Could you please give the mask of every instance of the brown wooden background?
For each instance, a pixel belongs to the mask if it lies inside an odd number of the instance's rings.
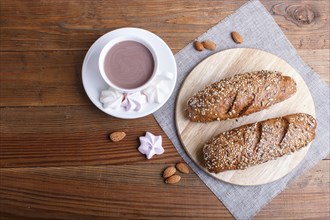
[[[231,13],[246,1],[202,0],[157,0],[153,1],[93,0],[1,0],[0,5],[0,81],[0,113],[1,119],[0,146],[0,219],[102,219],[111,218],[150,219],[233,218],[228,211],[193,172],[184,176],[178,185],[164,185],[161,175],[163,168],[182,160],[175,149],[152,116],[134,120],[121,120],[108,116],[93,106],[84,92],[81,81],[81,68],[84,56],[93,42],[103,34],[117,28],[129,26],[140,27],[154,32],[166,41],[174,53]],[[329,1],[261,0],[306,63],[319,73],[323,80],[329,83]],[[288,188],[263,209],[256,218],[298,219],[307,218],[330,219],[329,178],[330,161],[328,157],[290,184]],[[163,136],[165,153],[148,161],[137,152],[138,137],[146,131]],[[107,137],[109,133],[116,130],[124,131],[128,134],[125,140],[116,144],[110,142]]]

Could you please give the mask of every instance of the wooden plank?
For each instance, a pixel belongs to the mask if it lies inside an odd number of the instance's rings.
[[[175,53],[196,37],[230,13],[243,2],[237,1],[225,4],[221,1],[212,3],[200,1],[191,2],[185,1],[176,2],[172,5],[162,1],[139,5],[129,4],[108,4],[103,1],[88,8],[89,2],[84,2],[84,10],[108,10],[111,17],[98,18],[100,13],[94,12],[92,19],[87,12],[74,10],[66,10],[67,7],[73,7],[82,2],[77,0],[68,2],[59,1],[43,3],[13,0],[13,1],[1,1],[1,45],[0,50],[7,51],[49,50],[50,49],[73,50],[75,43],[79,44],[75,48],[84,51],[57,51],[17,53],[0,52],[1,60],[0,70],[1,74],[0,101],[0,106],[29,106],[52,105],[80,105],[91,104],[83,91],[80,80],[81,65],[86,51],[93,41],[107,31],[98,29],[97,25],[105,24],[101,22],[88,26],[88,22],[92,22],[96,19],[106,19],[105,23],[114,25],[122,19],[133,17],[148,26],[152,23],[145,17],[136,17],[145,14],[156,19],[165,19],[163,23],[157,20],[154,32],[158,35],[170,35],[164,38]],[[263,1],[268,10],[274,14],[274,18],[280,25],[307,64],[320,74],[322,79],[329,83],[329,31],[327,23],[330,15],[325,11],[324,2],[307,1],[302,4],[297,4],[292,1]],[[295,20],[299,15],[288,13],[298,7],[307,7],[315,16],[314,20],[300,22]],[[125,12],[133,13],[139,7],[138,16],[129,14],[124,18],[118,11],[114,12],[114,5],[125,8]],[[71,22],[76,16],[83,20],[76,20],[73,26],[62,27],[63,23]],[[91,34],[95,37],[83,43]],[[47,22],[44,17],[48,13]],[[173,25],[169,29],[167,25]],[[21,30],[24,34],[18,34]],[[85,18],[87,23],[82,22]],[[158,16],[153,16],[154,12]]]
[[[325,49],[329,48],[330,42],[329,22],[330,22],[329,8],[330,4],[329,1],[313,1],[277,0],[263,0],[261,1],[272,16],[293,45],[298,49]]]
[[[0,80],[1,84],[0,91],[0,106],[31,106],[64,105],[92,105],[84,90],[81,79],[81,70],[83,61],[86,51],[43,51],[41,52],[1,52],[0,57],[2,65],[0,65]]]
[[[72,218],[101,218],[107,217],[114,218],[139,219],[142,215],[144,219],[161,219],[165,217],[170,219],[185,218],[209,218],[215,216],[220,216],[226,218],[232,218],[226,208],[222,206],[214,195],[207,189],[199,178],[193,173],[182,175],[182,181],[176,185],[166,185],[161,176],[162,171],[169,164],[152,165],[135,165],[109,166],[88,166],[55,168],[36,168],[0,169],[2,182],[0,189],[0,198],[1,216],[36,218]],[[17,176],[21,178],[17,182]]]
[[[67,166],[113,164],[140,163],[146,163],[150,164],[154,163],[175,162],[181,160],[180,157],[168,138],[151,115],[143,118],[131,120],[123,120],[112,117],[105,114],[93,106],[68,106],[66,107],[33,107],[11,108],[0,108],[0,115],[1,119],[0,128],[0,167],[19,167],[42,166]],[[145,157],[137,151],[139,144],[138,137],[145,134],[146,130],[156,135],[162,135],[163,139],[164,155],[156,156],[151,160],[145,160]],[[114,143],[109,140],[108,134],[116,130],[126,132],[127,136],[123,141]]]
[[[276,197],[257,215],[255,219],[329,219],[330,217],[330,196],[329,198],[330,190],[329,184],[330,182],[330,160],[323,160],[310,170],[288,185],[287,189]]]
[[[83,88],[81,80],[81,70],[82,64],[86,51],[49,51],[45,52],[0,52],[0,59],[3,65],[0,65],[0,106],[37,106],[70,105],[92,105]],[[319,73],[321,77],[325,82],[330,83],[329,66],[329,50],[324,49],[320,50],[300,50],[298,51],[304,60],[311,64],[312,69]]]
[[[168,43],[172,49],[178,50],[193,39],[187,35],[198,37],[196,36],[205,31],[227,15],[232,12],[245,2],[242,0],[231,3],[223,4],[225,1],[220,1],[210,4],[210,2],[194,0],[176,1],[150,1],[144,0],[134,4],[128,1],[124,2],[119,0],[115,0],[110,3],[106,1],[87,1],[73,0],[69,2],[63,0],[46,2],[41,0],[32,2],[21,0],[15,0],[11,1],[1,1],[1,7],[2,11],[1,16],[1,51],[7,51],[46,50],[60,50],[64,49],[71,50],[85,50],[99,37],[105,33],[114,29],[127,26],[132,26],[144,28],[156,33]]]
[[[0,108],[0,115],[1,119],[0,128],[0,167],[19,167],[42,166],[67,166],[111,164],[124,164],[128,162],[140,163],[177,162],[180,158],[170,141],[157,124],[155,120],[151,115],[140,119],[130,120],[120,120],[107,115],[92,106],[68,106],[66,107],[30,107]],[[156,135],[162,135],[165,152],[162,156],[155,156],[151,161],[146,161],[136,150],[139,144],[138,137],[148,130]],[[110,142],[108,138],[108,134],[116,130],[127,132],[127,136],[122,142],[114,143]]]
[[[328,49],[324,49],[320,50],[321,49],[314,50],[310,49],[310,50],[303,49],[299,49],[298,52],[304,62],[312,68],[315,72],[319,74],[320,78],[329,85],[330,85],[330,64],[329,66],[330,60],[330,52],[329,47]]]
[[[181,174],[182,180],[176,185],[165,185],[161,176],[162,169],[171,164],[155,164],[151,166],[147,164],[142,165],[130,164],[130,165],[95,166],[32,168],[10,168],[0,169],[2,183],[0,187],[0,216],[15,218],[59,218],[64,219],[73,218],[121,218],[136,219],[142,217],[146,219],[186,219],[217,218],[226,219],[231,217],[227,210],[194,173],[186,174]],[[314,168],[296,180],[292,184],[257,215],[257,219],[286,219],[319,218],[327,219],[329,215],[329,175],[329,169],[330,161],[323,161]],[[18,176],[21,181],[16,181]]]
[[[135,4],[118,0],[114,0],[110,3],[106,1],[88,1],[72,0],[68,2],[63,0],[55,1],[35,1],[14,0],[1,2],[0,32],[1,51],[58,50],[87,50],[96,39],[107,32],[120,27],[133,26],[148,29],[163,38],[174,52],[178,51],[188,43],[224,18],[247,1],[242,0],[229,2],[224,0],[211,1],[203,0],[163,1],[159,0],[153,1],[142,0]],[[294,0],[269,1],[263,0],[262,2],[291,41],[298,49],[324,49],[329,48],[329,15],[328,11],[329,1],[316,1],[310,0],[298,3]],[[309,17],[304,15],[304,10],[308,12]]]

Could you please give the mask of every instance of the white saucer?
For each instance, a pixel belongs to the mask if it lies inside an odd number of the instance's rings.
[[[82,70],[82,79],[84,88],[88,96],[95,106],[104,112],[114,117],[128,119],[144,117],[154,112],[164,105],[171,95],[175,86],[177,78],[177,68],[175,59],[172,52],[166,43],[156,35],[148,31],[137,28],[121,28],[107,33],[95,41],[88,51],[84,59]],[[99,71],[98,64],[99,55],[103,47],[112,39],[119,36],[125,36],[127,35],[136,35],[141,36],[154,47],[156,54],[160,61],[158,65],[159,65],[160,74],[173,73],[173,76],[170,83],[170,88],[168,88],[168,92],[165,99],[162,103],[146,103],[140,111],[127,111],[122,107],[117,110],[103,108],[102,104],[99,99],[101,91],[105,90],[109,87],[103,79]]]

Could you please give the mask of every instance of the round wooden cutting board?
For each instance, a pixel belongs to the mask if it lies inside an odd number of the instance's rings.
[[[215,54],[207,58],[195,67],[187,77],[182,85],[177,101],[176,108],[176,122],[178,134],[185,149],[188,154],[194,162],[208,173],[216,178],[229,183],[240,185],[258,185],[268,183],[276,180],[286,175],[292,170],[301,162],[308,151],[310,144],[299,151],[287,156],[243,170],[227,171],[216,174],[208,172],[204,165],[202,150],[204,143],[217,134],[240,126],[246,124],[271,118],[299,112],[303,113],[307,113],[315,117],[315,109],[313,100],[308,88],[299,74],[288,64],[283,60],[272,54],[256,49],[242,48],[226,50]],[[207,85],[224,78],[232,76],[239,73],[249,72],[258,70],[275,70],[292,77],[297,82],[297,91],[295,95],[282,102],[272,106],[268,109],[246,116],[240,118],[223,121],[217,121],[209,123],[202,123],[192,122],[185,117],[184,110],[188,99],[198,91],[202,89]]]

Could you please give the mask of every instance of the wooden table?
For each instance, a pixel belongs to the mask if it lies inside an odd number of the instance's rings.
[[[168,0],[149,1],[145,0],[134,1],[46,0],[2,0],[0,14],[1,96],[0,219],[34,219],[38,218],[61,219],[103,219],[110,218],[151,219],[232,218],[231,214],[194,173],[183,175],[182,181],[176,185],[165,185],[160,174],[165,167],[182,160],[173,146],[156,122],[152,115],[137,120],[121,120],[108,116],[93,106],[84,91],[81,80],[81,69],[84,56],[93,42],[103,34],[117,28],[129,26],[140,27],[154,32],[166,41],[174,53],[231,13],[246,1]],[[329,84],[329,1],[262,0],[262,2],[298,51],[299,55]],[[328,157],[291,183],[285,191],[278,196],[257,215],[255,219],[276,218],[281,219],[285,218],[292,219],[310,218],[329,219],[329,170],[330,162]],[[139,143],[137,138],[147,131],[163,136],[165,154],[146,160],[137,150]],[[108,134],[114,130],[125,131],[128,135],[122,142],[114,143],[109,141]]]

